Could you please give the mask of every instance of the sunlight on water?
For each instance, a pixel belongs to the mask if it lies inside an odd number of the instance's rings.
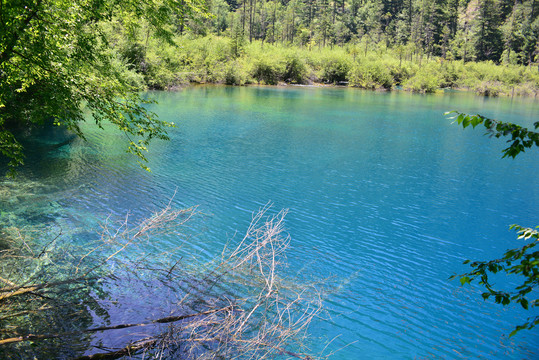
[[[206,215],[197,237],[184,251],[207,260],[216,255],[230,238],[245,231],[253,212],[271,200],[275,211],[289,207],[286,226],[291,237],[290,270],[312,278],[327,277],[337,290],[326,298],[327,314],[312,329],[315,351],[335,352],[334,359],[489,358],[536,358],[539,345],[537,332],[522,333],[510,339],[505,335],[532,313],[516,308],[503,308],[481,300],[478,288],[460,287],[458,281],[447,281],[451,274],[464,271],[463,259],[486,259],[501,255],[504,249],[520,245],[507,227],[515,222],[527,227],[539,224],[539,153],[528,151],[515,160],[500,159],[504,142],[483,136],[483,131],[459,128],[441,114],[449,110],[477,113],[530,126],[539,114],[539,104],[531,100],[491,99],[462,94],[424,96],[401,93],[376,93],[350,89],[193,87],[176,93],[148,93],[160,102],[152,108],[162,119],[175,122],[178,127],[170,131],[171,141],[153,143],[149,156],[152,173],[143,172],[125,150],[123,137],[110,128],[100,131],[90,124],[84,126],[89,141],[76,140],[56,151],[42,151],[48,144],[30,154],[19,183],[4,181],[0,189],[1,224],[49,224],[73,229],[73,238],[81,243],[97,235],[99,222],[109,216],[120,219],[129,211],[135,220],[164,205],[175,192],[174,205],[184,207],[199,204]],[[175,238],[167,238],[165,244],[174,248]],[[48,134],[48,140],[63,134]]]

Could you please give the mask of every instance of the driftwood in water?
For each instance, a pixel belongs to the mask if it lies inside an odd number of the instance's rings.
[[[23,336],[4,339],[0,340],[0,345],[1,345],[26,341],[35,341],[55,338],[59,338],[76,335],[84,333],[90,333],[111,330],[125,329],[125,328],[146,326],[161,323],[170,323],[179,321],[199,316],[209,315],[221,311],[225,311],[230,309],[230,307],[220,309],[205,311],[203,312],[178,316],[171,316],[139,323],[129,324],[122,324],[111,326],[105,326],[87,329],[80,332],[65,333],[59,334],[47,334],[37,335],[31,334]]]
[[[152,338],[147,338],[132,343],[120,349],[112,350],[108,352],[98,353],[90,355],[78,357],[73,360],[112,360],[121,358],[125,356],[133,356],[137,354],[146,349],[151,348],[155,346],[159,343],[160,339]],[[276,349],[281,353],[290,356],[294,358],[305,360],[313,360],[313,358],[309,356],[304,356],[282,349]]]
[[[72,279],[44,282],[38,285],[27,282],[18,282],[26,286],[16,286],[14,279],[3,276],[5,287],[0,289],[0,306],[14,303],[25,294],[44,296],[35,302],[35,307],[14,309],[13,314],[35,311],[39,306],[50,306],[52,314],[61,308],[63,294],[67,293],[74,297],[69,304],[75,304],[69,315],[80,311],[88,325],[84,325],[77,317],[66,319],[48,334],[30,334],[23,328],[0,341],[0,355],[3,347],[15,346],[24,350],[25,343],[49,340],[51,348],[74,340],[85,341],[89,347],[91,341],[85,334],[160,324],[170,324],[166,330],[152,328],[148,338],[128,343],[117,349],[77,358],[109,360],[144,352],[145,356],[163,357],[172,356],[187,359],[210,359],[243,357],[260,359],[280,355],[307,360],[312,358],[297,351],[305,347],[304,339],[308,326],[321,309],[319,289],[307,282],[283,278],[280,272],[289,240],[288,236],[283,236],[283,219],[287,212],[283,211],[274,216],[266,218],[267,207],[255,214],[245,236],[235,248],[224,251],[221,257],[208,264],[197,266],[179,266],[177,258],[160,270],[147,265],[145,257],[125,260],[123,276],[131,276],[142,284],[146,281],[158,282],[178,295],[181,300],[174,303],[177,312],[191,312],[187,315],[169,316],[143,322],[94,327],[95,315],[88,316],[86,301],[91,300],[99,307],[99,298],[91,291],[101,291],[99,285],[93,290],[95,275],[108,264],[133,247],[144,248],[152,244],[153,236],[173,227],[172,222],[183,224],[195,214],[195,208],[185,212],[174,212],[168,207],[134,227],[128,227],[127,219],[117,230],[109,230],[106,224],[103,228],[102,242],[78,258],[73,257]],[[110,283],[124,284],[116,271],[105,275]],[[89,286],[78,295],[74,292],[85,286]],[[61,331],[67,321],[69,331]],[[155,307],[168,306],[172,304],[155,304]],[[81,301],[82,306],[77,307],[76,299]],[[48,296],[37,294],[41,289]],[[144,270],[148,276],[138,276]],[[47,331],[47,326],[43,324],[42,331]]]
[[[39,284],[23,286],[16,286],[12,282],[13,286],[0,289],[0,302],[5,299],[15,296],[22,295],[28,293],[33,293],[38,290],[44,289],[51,288],[62,285],[79,283],[97,280],[97,278],[80,277],[78,278],[61,281]]]
[[[147,339],[143,339],[132,343],[120,349],[102,353],[98,353],[90,355],[78,357],[73,360],[112,360],[121,358],[125,356],[131,356],[135,355],[145,349],[151,348],[155,346],[159,343],[159,339],[155,338],[149,338]]]

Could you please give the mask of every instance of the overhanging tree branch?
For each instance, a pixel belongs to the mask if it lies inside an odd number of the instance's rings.
[[[36,17],[41,6],[42,0],[38,0],[33,11],[31,11],[22,23],[13,33],[12,39],[8,40],[3,50],[0,54],[0,66],[11,58],[11,54],[22,34],[26,29],[32,20]]]
[[[454,119],[457,124],[462,125],[464,129],[470,125],[474,128],[478,125],[482,124],[487,130],[487,134],[496,138],[505,137],[511,137],[506,141],[511,145],[503,150],[503,158],[508,157],[515,158],[520,152],[524,152],[526,148],[531,148],[535,146],[539,147],[539,133],[527,129],[518,125],[487,118],[481,115],[470,115],[454,111],[444,113],[446,115],[456,114],[449,119]],[[539,121],[534,123],[535,130],[539,129]]]
[[[493,297],[496,304],[508,305],[512,302],[518,303],[526,310],[539,306],[539,298],[529,298],[537,296],[536,291],[539,287],[539,250],[534,249],[539,242],[539,228],[527,228],[514,224],[509,227],[518,233],[517,239],[530,241],[521,247],[509,250],[500,258],[487,261],[477,261],[465,260],[463,264],[468,264],[473,269],[469,272],[459,275],[453,275],[449,279],[459,278],[462,285],[469,284],[475,280],[487,290],[481,294],[484,300]],[[488,134],[497,138],[504,137],[511,137],[506,142],[510,143],[509,147],[503,150],[503,157],[515,158],[518,154],[529,148],[539,147],[539,133],[527,129],[515,124],[498,121],[479,115],[472,115],[451,111],[444,115],[457,114],[451,118],[464,128],[470,125],[474,128],[482,123]],[[510,290],[503,290],[496,287],[489,279],[489,274],[503,273],[517,275],[523,279],[521,284]],[[539,316],[528,318],[526,322],[515,327],[510,336],[514,335],[520,330],[533,328],[539,324]],[[535,129],[539,129],[539,122],[534,122]]]

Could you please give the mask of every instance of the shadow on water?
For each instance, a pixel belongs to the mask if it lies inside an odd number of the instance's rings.
[[[50,158],[64,155],[69,152],[69,146],[79,138],[74,133],[62,127],[53,125],[52,120],[48,123],[42,126],[37,126],[26,129],[17,128],[12,130],[15,137],[24,148],[24,153],[25,157],[24,162],[26,164],[17,170],[27,174],[31,173],[40,178],[45,176],[52,171],[61,171],[61,169],[51,169]],[[6,170],[7,160],[3,157],[0,161],[0,168],[5,176]]]
[[[86,245],[95,242],[99,235],[94,231],[82,230],[73,223],[61,202],[72,195],[73,191],[65,191],[62,184],[54,183],[58,173],[65,172],[69,164],[69,149],[77,137],[64,129],[55,127],[20,131],[17,135],[26,151],[25,165],[18,168],[14,179],[4,177],[0,178],[0,318],[0,340],[43,334],[49,338],[0,345],[0,359],[73,359],[84,354],[92,349],[93,335],[83,332],[94,324],[97,318],[106,320],[109,316],[103,302],[112,297],[106,291],[103,283],[89,277],[77,280],[75,274],[77,258],[88,252],[87,248],[78,246],[82,240]],[[5,161],[0,167],[2,174],[8,173]],[[33,291],[34,283],[39,288]],[[22,295],[13,295],[20,291]]]

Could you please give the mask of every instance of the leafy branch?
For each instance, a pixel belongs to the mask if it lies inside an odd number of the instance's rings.
[[[207,13],[202,1],[158,0],[138,1],[134,0],[62,1],[14,1],[0,1],[0,161],[7,160],[10,173],[14,174],[16,167],[24,164],[24,141],[27,130],[44,126],[59,125],[83,138],[79,124],[91,117],[100,127],[109,121],[127,136],[127,152],[136,156],[141,167],[147,170],[145,153],[151,141],[155,139],[168,140],[167,129],[174,125],[158,119],[157,115],[146,108],[148,102],[139,94],[143,86],[130,78],[134,73],[129,67],[127,62],[109,42],[104,30],[114,20],[123,23],[145,23],[148,29],[148,35],[172,45],[175,32],[171,25],[178,16],[189,19],[196,11],[201,17]]]
[[[463,264],[469,264],[472,270],[467,273],[451,276],[450,280],[459,277],[462,285],[469,284],[475,280],[487,290],[481,294],[485,301],[493,296],[495,303],[505,306],[513,302],[518,303],[526,310],[535,307],[539,307],[539,298],[530,299],[530,296],[537,296],[537,292],[533,292],[539,287],[539,250],[534,249],[539,241],[539,226],[534,229],[514,224],[509,227],[518,233],[517,239],[528,241],[523,247],[507,250],[501,258],[485,261],[477,261],[465,260]],[[503,151],[503,158],[510,156],[514,158],[527,148],[531,148],[535,145],[539,147],[539,133],[527,129],[515,124],[502,122],[497,120],[490,119],[480,115],[469,115],[455,111],[451,111],[443,115],[457,114],[451,118],[458,124],[465,128],[470,125],[474,128],[481,123],[487,130],[487,134],[498,138],[503,137],[511,137],[507,142],[511,144]],[[505,291],[497,289],[489,278],[489,274],[496,274],[503,273],[523,277],[523,282],[512,290]],[[533,328],[539,324],[539,316],[528,318],[526,322],[516,326],[509,336],[513,336],[520,330]],[[539,128],[539,121],[534,123],[535,130]]]
[[[488,261],[474,261],[466,260],[463,264],[469,264],[473,270],[467,273],[460,275],[454,275],[449,278],[452,279],[459,277],[462,285],[469,284],[474,280],[478,280],[478,284],[484,286],[486,290],[482,294],[483,299],[486,300],[493,296],[495,302],[504,306],[514,302],[519,303],[523,308],[527,310],[534,307],[539,307],[539,299],[529,299],[529,295],[539,284],[539,250],[533,250],[539,242],[539,226],[535,229],[522,227],[518,225],[511,225],[510,229],[514,229],[519,235],[517,239],[531,240],[530,242],[519,248],[507,250],[501,258]],[[489,273],[493,274],[500,273],[519,275],[524,277],[523,282],[512,291],[505,291],[496,289],[489,278]],[[509,335],[512,336],[522,329],[531,329],[539,324],[539,316],[529,318],[526,323],[516,327]]]
[[[449,119],[454,119],[457,124],[461,125],[465,128],[471,125],[474,129],[478,125],[482,124],[487,130],[487,134],[488,134],[497,138],[504,137],[511,137],[506,142],[511,144],[506,149],[502,150],[504,158],[509,156],[515,158],[520,152],[524,152],[526,148],[532,148],[534,145],[539,147],[539,132],[530,131],[528,129],[515,124],[503,122],[485,117],[481,115],[470,115],[451,110],[443,115],[457,114]],[[534,125],[535,130],[539,129],[539,120]]]

